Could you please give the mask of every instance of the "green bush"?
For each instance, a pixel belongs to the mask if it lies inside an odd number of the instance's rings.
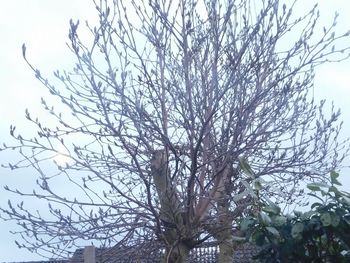
[[[346,192],[338,190],[336,186],[341,185],[337,179],[339,174],[333,171],[330,175],[330,185],[319,183],[312,183],[307,186],[312,192],[308,194],[318,200],[311,205],[311,210],[304,213],[295,211],[293,216],[289,215],[283,215],[279,207],[271,203],[260,200],[259,210],[255,216],[249,217],[242,220],[240,227],[242,232],[246,235],[247,239],[261,248],[260,253],[254,257],[262,262],[350,262],[350,194]]]

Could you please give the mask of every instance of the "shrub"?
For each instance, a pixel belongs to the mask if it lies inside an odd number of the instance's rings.
[[[337,179],[339,174],[335,172],[331,172],[330,177],[330,185],[321,183],[312,183],[307,186],[311,193],[307,194],[317,199],[311,206],[311,210],[303,213],[295,211],[293,216],[289,215],[283,215],[280,208],[274,204],[263,200],[259,200],[259,210],[255,216],[249,217],[242,220],[240,227],[242,231],[250,242],[254,243],[261,248],[260,253],[254,257],[262,262],[350,262],[350,194],[340,190],[336,187],[341,185]]]

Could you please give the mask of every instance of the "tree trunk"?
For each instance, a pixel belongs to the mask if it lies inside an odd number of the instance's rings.
[[[219,244],[219,256],[218,263],[233,263],[233,256],[235,248],[234,247],[233,235],[232,222],[233,222],[232,211],[230,211],[230,194],[232,190],[232,187],[230,178],[234,176],[238,172],[231,167],[233,166],[228,166],[228,169],[225,170],[227,174],[223,177],[224,179],[224,184],[221,190],[221,197],[218,201],[217,211],[218,213],[218,222],[217,231],[214,236]]]
[[[183,263],[187,262],[190,250],[185,244],[181,243],[175,245],[170,248],[166,249],[164,257],[162,261],[162,263]]]
[[[191,227],[185,224],[182,215],[181,205],[177,197],[176,189],[172,184],[168,168],[168,158],[165,150],[158,150],[153,153],[151,164],[152,175],[160,203],[160,208],[159,217],[162,223],[164,241],[166,244],[170,244],[166,249],[162,263],[182,263],[187,261],[190,249],[188,245],[180,241],[181,239],[191,232]]]
[[[234,248],[234,244],[232,238],[228,237],[227,239],[223,240],[220,241],[219,248],[219,256],[218,263],[232,263],[233,261]]]
[[[229,206],[228,208],[229,203],[220,202],[218,208],[218,215],[219,213],[218,219],[219,219],[215,226],[207,230],[211,233],[218,243],[219,249],[219,254],[218,263],[233,263],[233,256],[235,249],[236,241],[235,243],[233,239],[232,222],[232,218],[230,215]]]
[[[222,213],[219,217],[220,223],[220,229],[217,234],[216,237],[217,241],[219,244],[219,256],[218,263],[232,263],[233,261],[234,245],[233,239],[232,224],[232,220],[229,215],[229,210],[227,206],[223,207],[220,207],[219,211]]]

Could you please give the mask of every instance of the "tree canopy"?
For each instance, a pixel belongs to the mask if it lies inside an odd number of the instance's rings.
[[[143,242],[159,242],[165,249],[165,262],[183,262],[192,248],[211,238],[217,240],[220,247],[220,262],[229,262],[235,247],[235,237],[232,230],[240,218],[250,212],[255,196],[250,185],[253,180],[261,178],[269,183],[262,193],[276,201],[293,202],[303,193],[299,183],[325,180],[323,175],[340,165],[347,152],[347,146],[337,140],[341,126],[338,110],[324,115],[324,100],[317,104],[310,93],[313,89],[314,68],[323,63],[340,61],[348,57],[348,47],[338,48],[336,44],[348,38],[349,33],[335,35],[336,15],[333,24],[322,29],[317,27],[319,16],[316,6],[300,17],[293,13],[295,2],[288,6],[277,0],[256,1],[250,0],[203,1],[187,0],[115,1],[95,1],[98,25],[86,24],[91,37],[89,42],[79,34],[79,22],[70,21],[69,46],[76,59],[76,66],[70,71],[57,71],[53,74],[61,83],[55,86],[27,59],[26,46],[23,44],[23,56],[35,75],[66,110],[61,112],[42,99],[43,106],[57,123],[51,126],[27,113],[26,117],[37,129],[37,136],[32,138],[18,133],[13,125],[9,131],[15,140],[4,145],[1,150],[13,149],[19,153],[20,160],[7,166],[12,169],[31,167],[37,172],[37,190],[29,193],[20,190],[7,188],[14,193],[47,201],[49,208],[49,216],[29,210],[22,203],[1,209],[1,217],[17,221],[23,227],[21,247],[58,254],[81,244],[82,240],[91,240],[105,246],[121,243],[131,245]],[[57,179],[74,188],[69,194],[58,190]],[[57,155],[67,158],[65,163],[55,162]],[[48,167],[54,162],[56,171]]]

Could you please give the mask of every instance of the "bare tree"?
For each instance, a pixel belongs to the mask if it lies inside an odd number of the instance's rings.
[[[89,46],[78,35],[78,24],[71,21],[69,37],[71,50],[76,55],[76,65],[72,72],[54,72],[61,84],[57,87],[52,84],[26,59],[26,49],[23,45],[23,56],[43,84],[72,114],[60,113],[42,99],[43,106],[58,123],[48,128],[44,122],[34,118],[27,112],[25,117],[37,127],[37,138],[28,138],[15,132],[15,126],[11,127],[11,134],[19,144],[7,145],[1,150],[16,149],[23,158],[8,166],[13,169],[31,167],[38,172],[38,190],[28,193],[15,189],[6,189],[21,195],[40,199],[49,203],[49,214],[45,215],[28,210],[23,203],[15,206],[9,202],[9,209],[1,208],[1,218],[18,221],[23,228],[20,232],[24,240],[19,246],[56,253],[79,245],[80,240],[88,239],[106,246],[120,243],[131,245],[140,242],[160,242],[165,248],[164,262],[184,262],[192,248],[210,238],[216,239],[220,247],[219,262],[231,262],[235,245],[234,226],[239,218],[246,213],[254,197],[249,185],[255,179],[268,181],[264,194],[288,203],[297,199],[303,193],[299,182],[323,180],[324,173],[339,166],[347,152],[344,144],[336,142],[341,125],[338,121],[339,111],[326,117],[323,112],[324,102],[315,103],[312,95],[315,66],[332,61],[340,61],[348,57],[348,47],[339,49],[333,45],[347,38],[349,34],[334,35],[335,22],[319,33],[316,26],[319,16],[316,6],[302,17],[295,17],[292,12],[295,3],[288,7],[277,0],[256,1],[248,0],[203,1],[188,0],[114,1],[102,0],[95,3],[100,22],[95,28],[87,24],[92,36]],[[73,187],[73,193],[61,194],[56,180],[64,181]],[[55,161],[56,173],[48,167],[56,155],[67,157],[65,165]]]

